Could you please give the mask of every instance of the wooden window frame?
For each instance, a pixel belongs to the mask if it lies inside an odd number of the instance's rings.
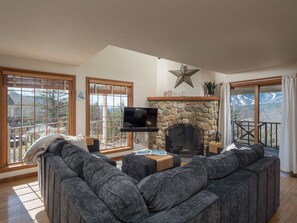
[[[11,164],[7,165],[7,137],[8,133],[7,124],[8,119],[7,115],[7,88],[4,84],[4,76],[8,73],[19,76],[30,77],[42,78],[60,80],[67,80],[72,82],[72,89],[69,94],[69,134],[75,135],[76,131],[76,76],[72,75],[56,73],[45,72],[29,70],[20,69],[4,67],[0,67],[0,83],[1,87],[0,96],[0,101],[1,107],[6,109],[0,109],[0,141],[1,139],[0,146],[1,146],[0,151],[0,172],[6,172],[28,168],[31,168],[37,165],[27,165],[23,163]]]
[[[254,115],[254,142],[255,144],[259,143],[259,131],[258,127],[259,119],[259,115],[260,109],[259,104],[260,100],[259,96],[260,92],[260,87],[265,86],[281,85],[282,83],[282,77],[280,76],[274,76],[276,77],[265,78],[255,79],[242,81],[234,82],[230,82],[230,87],[231,89],[245,87],[254,87],[255,100]]]
[[[128,106],[133,106],[134,90],[134,83],[132,82],[116,80],[105,79],[99,78],[90,77],[86,77],[86,136],[90,136],[90,83],[106,84],[107,85],[126,86],[131,87],[131,93],[128,97]],[[128,146],[124,147],[114,148],[108,149],[101,151],[102,153],[107,154],[120,152],[125,151],[133,150],[133,137],[132,133],[128,133],[127,138],[128,143],[127,141]]]

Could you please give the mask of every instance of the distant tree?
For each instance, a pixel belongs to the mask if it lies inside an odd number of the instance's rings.
[[[64,123],[65,119],[68,119],[69,114],[68,101],[68,93],[64,93],[64,91],[60,90],[45,90],[41,92],[36,96],[36,100],[38,105],[38,109],[40,109],[41,110],[36,112],[45,112],[44,117],[46,117],[49,123],[55,123],[59,122],[59,121]],[[68,125],[68,121],[64,124]]]

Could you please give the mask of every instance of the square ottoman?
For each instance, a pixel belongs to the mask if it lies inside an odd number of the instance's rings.
[[[156,162],[154,160],[141,155],[130,154],[125,156],[124,155],[122,162],[122,171],[131,177],[139,181],[148,176],[152,174],[157,172]],[[173,156],[173,168],[177,167],[181,165],[181,161],[180,157],[176,154],[168,154]]]

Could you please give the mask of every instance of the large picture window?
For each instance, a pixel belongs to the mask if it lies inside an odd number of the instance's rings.
[[[120,131],[123,119],[123,108],[126,106],[133,106],[133,83],[129,82],[117,81],[92,78],[86,78],[87,88],[87,116],[86,127],[87,135],[100,139],[100,151],[128,147],[132,147],[132,137],[131,133],[125,133]]]
[[[22,158],[25,153],[36,140],[45,135],[57,133],[68,134],[75,134],[75,124],[74,107],[75,99],[73,94],[73,90],[75,86],[75,77],[71,75],[61,75],[37,72],[22,71],[11,69],[1,69],[2,91],[1,99],[4,106],[2,112],[2,122],[7,128],[2,129],[2,139],[5,138],[4,142],[2,142],[2,148],[6,148],[5,157],[6,155],[5,163],[6,165],[18,163],[22,162]]]

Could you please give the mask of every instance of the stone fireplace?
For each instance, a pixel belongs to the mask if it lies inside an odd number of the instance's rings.
[[[159,131],[155,133],[149,133],[149,148],[154,149],[159,149],[166,150],[166,133],[171,127],[182,124],[185,125],[190,125],[202,129],[203,134],[201,138],[203,139],[203,144],[207,144],[213,132],[217,132],[218,126],[219,97],[148,97],[149,106],[158,108],[158,124]]]

